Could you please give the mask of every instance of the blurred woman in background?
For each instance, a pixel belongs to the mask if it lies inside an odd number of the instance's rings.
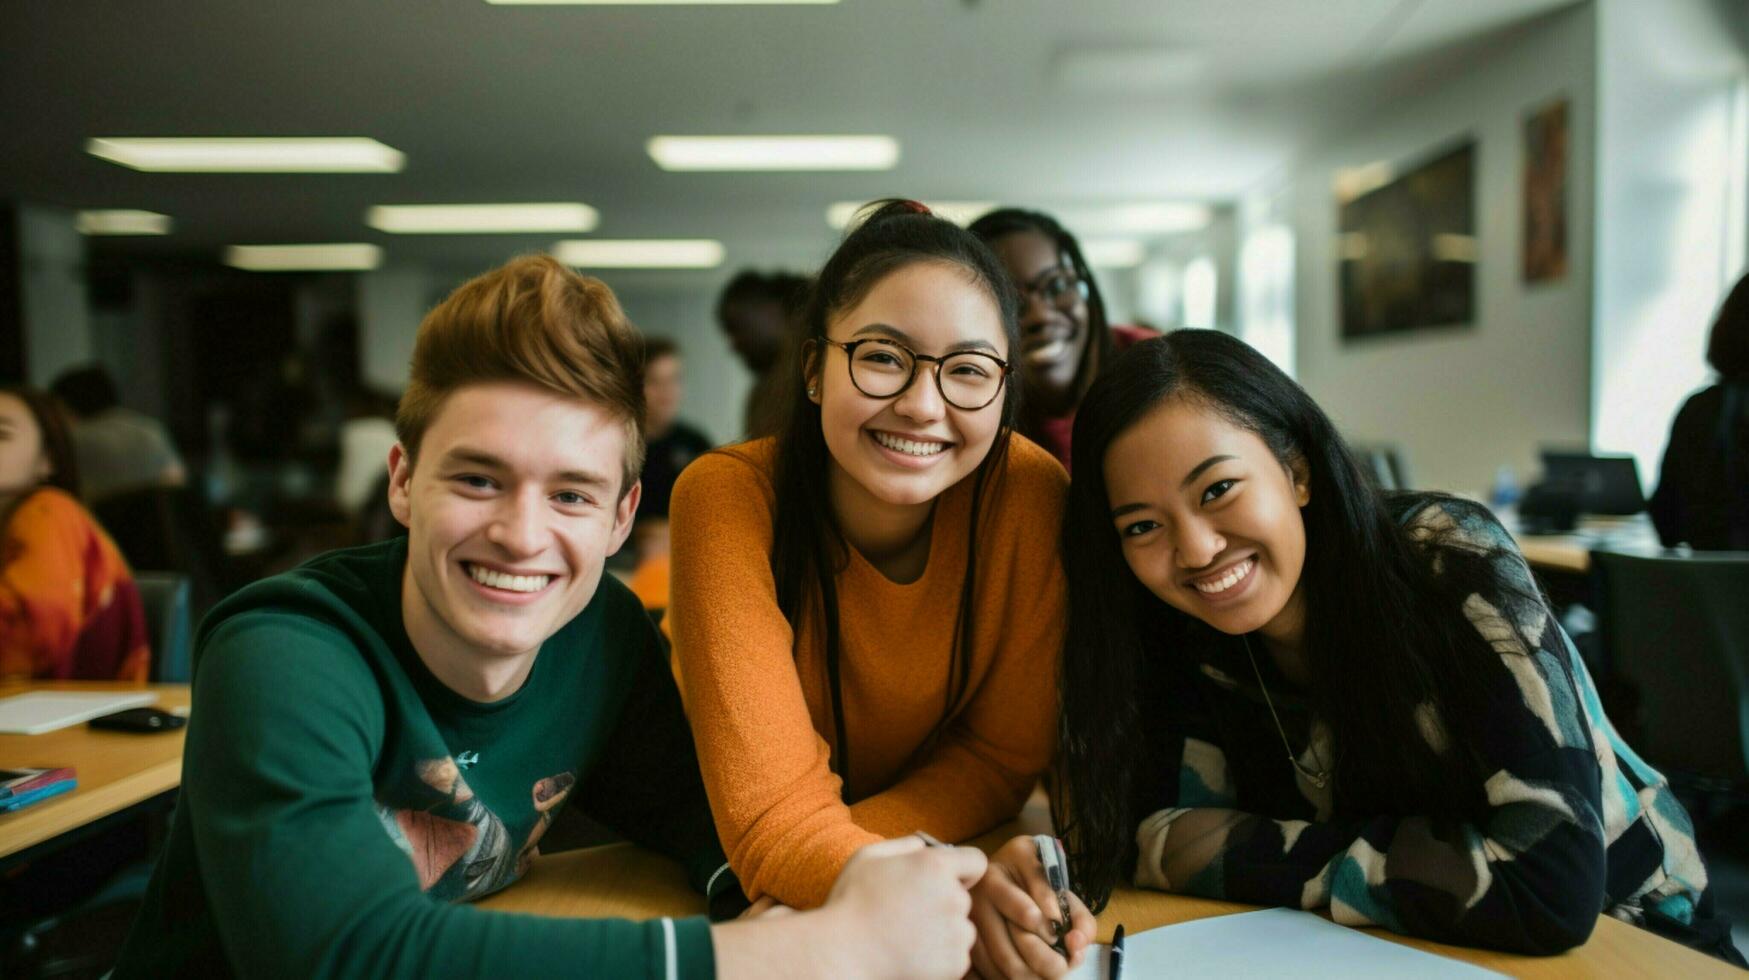
[[[1068,467],[1074,413],[1091,384],[1116,353],[1156,333],[1143,327],[1109,324],[1102,295],[1076,239],[1052,217],[1041,212],[1014,208],[1002,208],[985,214],[968,227],[994,250],[1018,291],[1020,338],[1018,363],[1025,394],[1017,430],[1048,450]]]
[[[116,546],[78,501],[78,474],[67,425],[58,407],[42,392],[26,387],[0,387],[0,678],[147,680],[149,653],[142,603],[132,575]]]
[[[1721,307],[1708,339],[1707,361],[1719,375],[1718,382],[1688,398],[1674,420],[1662,465],[1658,486],[1648,506],[1663,543],[1670,547],[1684,542],[1697,549],[1749,551],[1749,277],[1738,280]]]

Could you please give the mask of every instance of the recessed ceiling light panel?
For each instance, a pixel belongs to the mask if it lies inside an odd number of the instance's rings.
[[[1083,255],[1089,265],[1097,268],[1114,269],[1131,268],[1140,264],[1145,257],[1145,249],[1141,242],[1131,239],[1085,239],[1080,242]]]
[[[695,239],[660,240],[656,239],[632,240],[589,239],[560,241],[553,249],[553,254],[565,265],[580,268],[691,268],[696,269],[713,268],[722,264],[725,252],[721,243],[715,240]]]
[[[490,5],[588,5],[611,6],[703,5],[825,5],[836,4],[841,0],[485,0]]]
[[[144,210],[106,209],[80,211],[75,216],[75,227],[79,233],[90,236],[103,235],[166,235],[171,232],[173,223],[169,216]]]
[[[87,141],[85,150],[94,156],[137,170],[151,172],[209,172],[262,173],[399,172],[406,165],[403,153],[368,137],[343,137],[339,138],[94,138]]]
[[[1213,217],[1209,206],[1200,203],[1161,201],[1140,201],[1122,203],[1067,207],[1058,213],[1058,218],[1081,235],[1108,236],[1171,234],[1199,230],[1207,226]]]
[[[589,232],[598,225],[599,214],[587,204],[565,203],[408,205],[373,206],[366,214],[366,223],[377,230],[397,234],[466,234],[564,232]]]
[[[246,245],[235,245],[226,247],[223,262],[229,266],[250,271],[363,271],[377,268],[381,263],[383,250],[377,245],[365,243],[339,243],[334,244]]]
[[[893,169],[899,159],[899,144],[893,137],[882,135],[851,135],[843,136],[657,136],[647,142],[647,151],[659,166],[668,171],[872,171]]]
[[[966,225],[997,206],[994,202],[954,201],[924,201],[923,203],[937,215],[961,225]],[[826,215],[828,225],[837,231],[847,228],[860,210],[870,203],[865,201],[840,201],[829,205]]]

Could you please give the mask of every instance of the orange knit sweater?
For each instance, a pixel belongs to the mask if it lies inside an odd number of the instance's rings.
[[[852,548],[847,567],[838,573],[842,694],[852,762],[848,789],[830,770],[831,702],[817,613],[803,617],[800,646],[779,607],[771,571],[774,441],[769,438],[703,456],[683,471],[671,501],[673,596],[664,626],[674,643],[675,662],[722,844],[750,899],[768,895],[799,909],[821,905],[848,857],[866,843],[923,830],[947,841],[964,841],[1014,816],[1050,759],[1055,735],[1057,670],[1066,610],[1065,585],[1056,546],[1068,480],[1061,466],[1042,449],[1015,436],[1003,474],[985,490],[974,598],[976,631],[967,692],[938,741],[921,758],[918,753],[945,709],[956,618],[966,566],[972,477],[951,488],[936,502],[927,567],[917,582],[895,585]]]
[[[145,682],[149,667],[149,654],[143,610],[137,586],[117,547],[77,500],[58,489],[42,488],[20,502],[0,533],[0,678],[107,679]]]

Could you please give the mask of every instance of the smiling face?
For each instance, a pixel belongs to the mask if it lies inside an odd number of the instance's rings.
[[[1052,239],[1040,232],[1030,230],[1011,233],[993,241],[990,245],[1021,292],[1021,352],[1017,360],[1029,393],[1036,392],[1042,405],[1052,407],[1073,396],[1073,387],[1087,349],[1090,334],[1088,303],[1069,261]]]
[[[1235,424],[1197,399],[1169,398],[1112,441],[1103,463],[1112,518],[1127,564],[1142,583],[1161,600],[1223,632],[1236,635],[1256,631],[1284,646],[1297,649],[1304,621],[1301,582],[1307,539],[1300,509],[1310,501],[1309,482],[1301,464],[1285,467],[1257,434]]]
[[[449,395],[420,440],[417,465],[397,445],[391,455],[390,503],[397,519],[409,527],[408,564],[403,586],[403,611],[414,646],[441,679],[493,660],[531,656],[590,601],[599,583],[605,559],[624,543],[639,496],[638,486],[620,496],[626,426],[594,404],[522,384],[497,382],[468,385]]]
[[[946,403],[937,384],[935,363],[920,361],[911,384],[894,398],[872,398],[852,384],[848,355],[839,347],[818,344],[808,365],[811,399],[820,405],[824,437],[832,459],[832,487],[841,522],[851,519],[862,501],[896,507],[925,505],[973,471],[987,457],[1000,427],[1005,390],[983,409],[963,410]],[[918,354],[940,356],[957,351],[984,351],[1006,361],[1008,352],[998,303],[963,267],[947,262],[925,261],[905,265],[877,282],[859,303],[828,320],[827,337],[841,344],[872,337],[896,341]]]

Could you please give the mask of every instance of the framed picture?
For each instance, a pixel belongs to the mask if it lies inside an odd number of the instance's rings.
[[[1528,283],[1545,282],[1564,279],[1568,269],[1567,227],[1568,101],[1563,98],[1526,114],[1523,126],[1523,225],[1522,260],[1523,280]]]
[[[1339,280],[1341,335],[1345,342],[1418,330],[1472,324],[1475,316],[1475,278],[1478,250],[1475,234],[1475,140],[1467,139],[1339,204]]]

